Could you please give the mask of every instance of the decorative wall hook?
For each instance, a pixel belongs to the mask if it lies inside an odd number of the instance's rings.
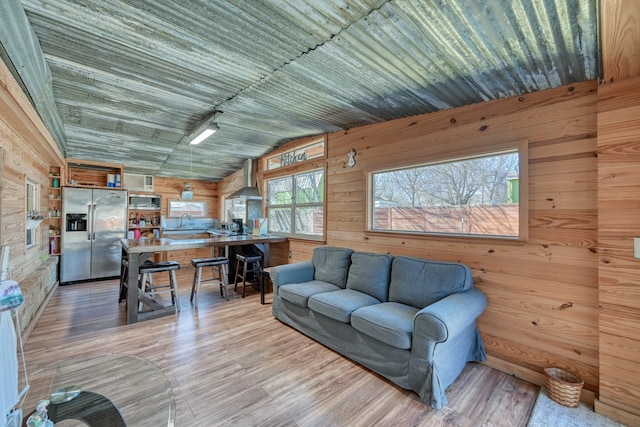
[[[356,152],[353,148],[349,150],[348,155],[348,159],[347,164],[350,168],[351,167],[355,166],[356,163],[355,158]]]

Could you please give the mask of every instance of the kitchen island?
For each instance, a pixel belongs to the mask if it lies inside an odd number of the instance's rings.
[[[166,315],[175,314],[175,306],[164,306],[145,294],[139,293],[138,282],[138,274],[139,266],[146,260],[156,253],[185,249],[225,247],[245,245],[256,245],[262,248],[264,256],[264,267],[269,267],[269,243],[280,243],[286,241],[285,237],[269,235],[230,235],[220,234],[211,238],[175,240],[170,238],[121,239],[122,251],[122,257],[128,261],[128,271],[127,284],[136,284],[127,288],[127,323],[129,324]],[[149,311],[139,312],[139,298]]]

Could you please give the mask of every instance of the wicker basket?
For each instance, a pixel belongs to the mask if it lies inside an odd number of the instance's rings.
[[[580,377],[559,368],[550,367],[544,369],[546,380],[547,391],[550,398],[561,405],[574,408],[579,406],[581,390],[584,383]]]

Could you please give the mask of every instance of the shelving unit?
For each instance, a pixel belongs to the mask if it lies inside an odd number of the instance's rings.
[[[61,232],[61,188],[63,180],[62,171],[59,166],[49,166],[49,193],[48,197],[49,215],[49,253],[56,256],[60,255],[61,241],[60,242]]]
[[[75,187],[106,188],[122,188],[121,181],[124,167],[120,164],[115,164],[75,159],[71,158],[67,160],[67,170],[68,182],[64,185]],[[112,177],[113,181],[108,178]]]
[[[153,237],[154,235],[161,236],[162,231],[161,218],[162,195],[147,193],[129,193],[129,208],[128,213],[129,217],[128,224],[128,231],[139,231],[141,236]]]

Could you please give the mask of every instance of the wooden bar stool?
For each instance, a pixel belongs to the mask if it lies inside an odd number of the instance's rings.
[[[236,254],[236,272],[234,284],[234,291],[237,291],[238,279],[242,280],[243,287],[242,298],[244,298],[246,294],[246,288],[247,284],[246,277],[248,272],[252,272],[254,282],[248,283],[251,285],[258,284],[258,272],[261,271],[261,262],[262,256],[253,254]],[[239,270],[242,265],[242,271]]]
[[[148,291],[154,298],[156,293],[167,292],[171,294],[172,303],[175,307],[177,311],[180,311],[180,304],[178,296],[177,287],[176,270],[180,270],[180,264],[176,261],[152,263],[154,262],[146,262],[141,265],[139,271],[141,277],[139,281],[140,291],[145,292],[148,288]],[[152,277],[153,273],[169,272],[169,285],[154,285]],[[166,291],[158,290],[158,288],[168,288]]]
[[[228,292],[228,268],[229,260],[224,257],[215,257],[211,258],[192,259],[191,263],[195,268],[191,296],[190,300],[196,309],[198,305],[199,292],[201,283],[214,281],[220,285],[221,296],[224,296],[225,300],[229,301]],[[212,271],[217,271],[217,278],[213,277],[209,279],[202,279],[202,269],[206,267],[211,267]]]

